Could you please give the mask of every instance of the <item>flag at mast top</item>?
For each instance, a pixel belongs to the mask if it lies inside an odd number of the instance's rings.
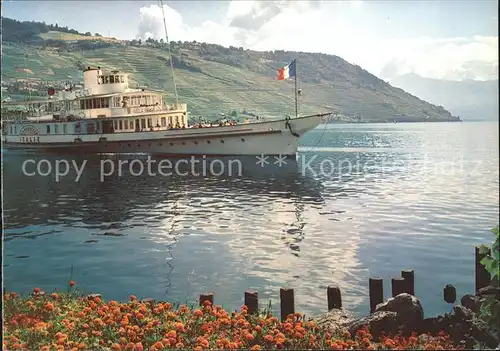
[[[288,79],[294,77],[296,77],[296,60],[294,59],[290,64],[286,66],[279,69],[278,72],[278,80],[283,80]]]

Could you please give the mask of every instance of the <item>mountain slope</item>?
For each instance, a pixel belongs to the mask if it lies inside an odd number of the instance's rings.
[[[393,85],[401,88],[412,93],[421,98],[432,103],[440,104],[451,110],[453,114],[461,116],[461,119],[482,120],[498,120],[498,80],[484,81],[450,81],[427,78],[414,74],[407,74],[392,77],[389,81]]]
[[[263,116],[273,116],[294,115],[294,81],[275,81],[276,70],[296,58],[300,87],[302,91],[299,102],[299,113],[304,114],[328,111],[366,121],[391,121],[395,119],[422,120],[452,120],[451,114],[442,107],[433,105],[392,86],[357,66],[351,64],[339,57],[326,54],[277,51],[271,52],[261,52],[196,42],[172,42],[172,53],[179,100],[187,102],[192,115],[217,116],[221,113],[244,110]],[[81,33],[66,29],[73,35],[58,35],[52,26],[37,25],[36,29],[26,30],[26,26],[33,27],[33,23],[10,21],[4,18],[2,31],[9,42],[3,42],[2,81],[8,84],[17,79],[29,79],[31,84],[38,79],[39,90],[43,93],[47,86],[66,81],[68,76],[81,77],[81,69],[87,66],[99,66],[129,72],[135,84],[166,91],[168,100],[175,101],[174,90],[167,45],[160,41],[121,41],[99,37],[78,39]],[[21,26],[26,34],[13,34],[12,29]]]

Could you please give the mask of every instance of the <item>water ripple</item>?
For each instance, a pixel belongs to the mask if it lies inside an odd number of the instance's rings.
[[[279,171],[262,169],[251,159],[244,160],[243,177],[155,177],[113,176],[99,183],[99,159],[90,159],[79,184],[68,177],[59,182],[43,177],[26,177],[20,173],[23,156],[4,152],[4,192],[5,248],[4,281],[8,289],[28,292],[34,285],[48,289],[64,287],[71,271],[80,286],[89,291],[99,291],[109,298],[124,299],[131,293],[182,302],[195,300],[198,293],[214,291],[218,302],[233,308],[241,306],[244,290],[257,289],[263,304],[271,301],[273,308],[279,307],[279,287],[289,286],[296,289],[297,308],[308,313],[326,310],[325,287],[333,284],[341,286],[344,306],[365,314],[368,308],[367,291],[368,276],[385,277],[384,289],[390,292],[389,278],[400,274],[400,269],[415,268],[417,296],[421,297],[427,314],[450,310],[440,297],[444,284],[453,283],[461,294],[473,290],[473,246],[491,240],[489,229],[497,224],[499,215],[498,142],[497,125],[459,124],[325,126],[311,132],[304,138],[297,163]],[[433,274],[423,279],[422,274],[432,270]]]

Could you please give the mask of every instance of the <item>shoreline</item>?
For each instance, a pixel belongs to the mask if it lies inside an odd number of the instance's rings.
[[[200,297],[200,307],[181,305],[176,307],[167,302],[156,302],[152,299],[139,300],[132,294],[128,303],[113,301],[104,302],[99,294],[85,296],[78,293],[71,281],[69,292],[46,294],[36,287],[31,295],[21,297],[14,293],[4,293],[4,350],[40,349],[45,351],[69,349],[78,350],[93,348],[108,350],[123,350],[204,349],[360,349],[390,349],[401,346],[414,348],[434,349],[438,347],[444,349],[463,349],[460,345],[453,342],[449,336],[443,332],[422,334],[390,335],[375,338],[367,327],[359,328],[355,333],[333,330],[320,325],[313,319],[305,320],[301,313],[291,313],[281,320],[264,309],[254,310],[252,306],[243,305],[239,311],[228,311],[212,303],[210,296]]]

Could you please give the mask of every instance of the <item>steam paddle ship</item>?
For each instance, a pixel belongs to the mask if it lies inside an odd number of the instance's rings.
[[[65,90],[57,92],[51,87],[48,91],[49,99],[45,101],[36,101],[28,102],[28,117],[23,120],[11,120],[2,124],[2,140],[4,148],[11,149],[96,153],[141,153],[175,155],[296,155],[300,137],[317,126],[328,113],[292,118],[288,117],[278,120],[248,123],[222,122],[215,125],[207,123],[189,124],[187,107],[186,103],[165,104],[162,95],[155,91],[137,88],[129,88],[129,75],[117,70],[105,71],[98,67],[88,67],[83,73],[83,89],[73,90],[70,85]]]

